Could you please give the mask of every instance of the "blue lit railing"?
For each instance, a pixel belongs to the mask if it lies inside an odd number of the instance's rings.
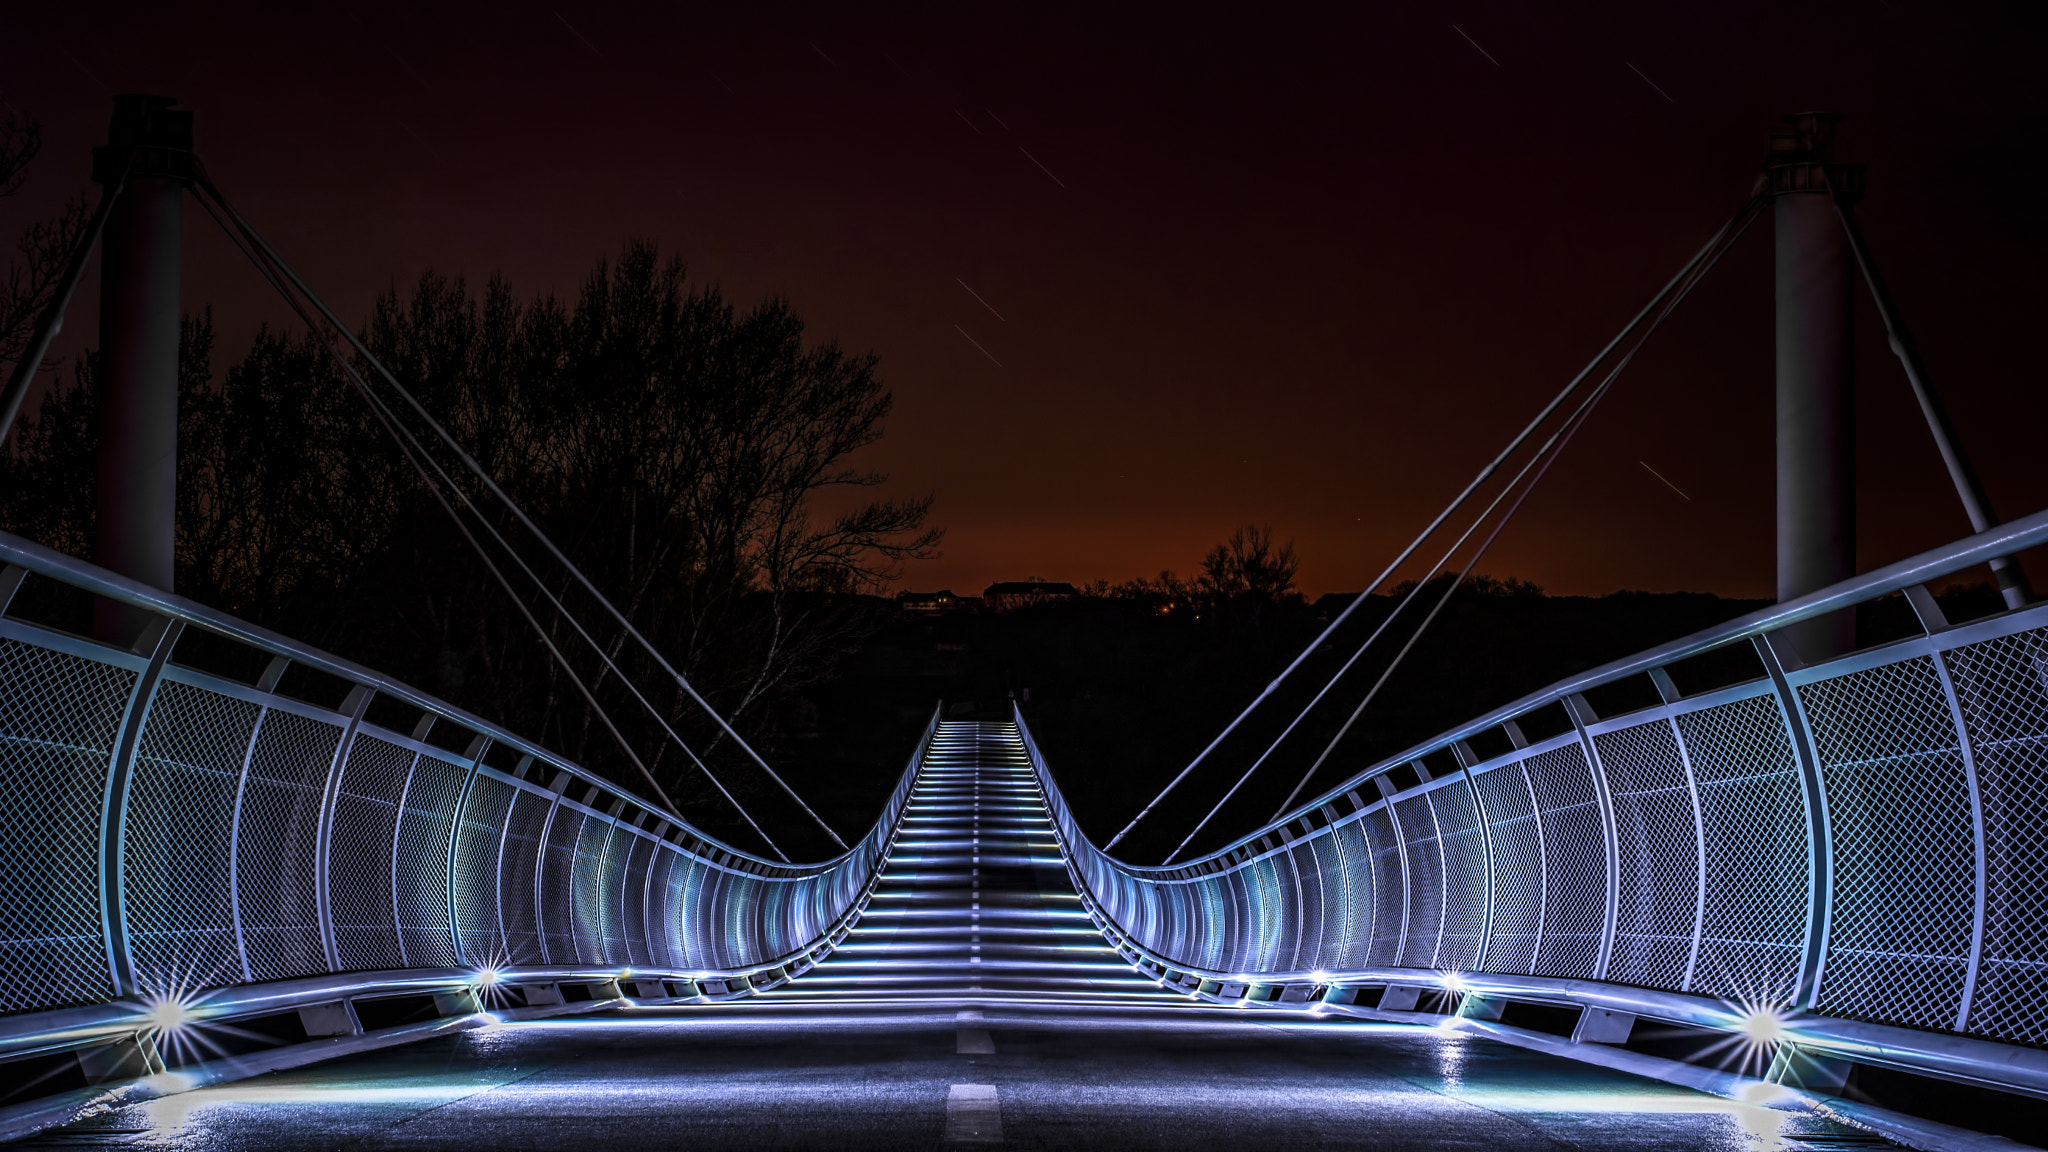
[[[538,1006],[582,998],[731,998],[780,983],[822,959],[857,917],[881,867],[919,761],[916,754],[873,829],[845,855],[815,865],[779,865],[721,843],[509,732],[371,671],[1,532],[0,536],[0,893],[0,1059],[89,1046],[149,1029],[171,1002],[178,1017],[223,1019],[296,1010],[338,1034],[363,1030],[355,1007],[377,997],[433,995],[447,1012],[474,1011],[483,1003]],[[3,615],[24,579],[49,579],[150,611],[157,621],[134,650],[122,650]],[[241,683],[179,665],[177,641],[194,629],[226,636],[272,657],[258,683]],[[346,682],[340,699],[308,702],[275,691],[280,675],[295,661]],[[376,694],[401,700],[425,717],[410,733],[381,728],[365,717]]]
[[[2048,884],[2048,604],[1949,626],[1924,582],[2048,540],[2048,513],[2042,513],[1564,681],[1385,761],[1224,850],[1177,868],[1139,868],[1108,858],[1082,835],[1026,733],[1075,880],[1108,935],[1133,961],[1171,985],[1216,999],[1346,999],[1365,986],[1392,987],[1387,1004],[1412,1005],[1419,989],[1458,990],[1484,1015],[1488,998],[1546,1001],[1733,1031],[1769,1014],[1800,1049],[2048,1095]],[[1901,590],[1914,604],[1924,635],[1804,667],[1781,638],[1784,626]],[[1753,642],[1767,675],[1748,683],[1682,696],[1663,667],[1718,647]],[[1662,704],[1624,715],[1598,716],[1583,692],[1638,675],[1650,678]],[[1389,769],[1447,752],[1457,768],[1402,791],[1387,786]],[[1561,703],[1571,728],[1547,740],[1526,741],[1516,718]],[[1492,728],[1513,750],[1483,758],[1466,741]]]

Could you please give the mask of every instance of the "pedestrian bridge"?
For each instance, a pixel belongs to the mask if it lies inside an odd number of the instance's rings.
[[[499,726],[378,673],[174,595],[179,208],[188,192],[313,333],[629,760],[641,764],[537,609],[680,747],[684,741],[613,659],[628,641],[745,749],[688,682],[227,200],[191,151],[190,117],[162,97],[122,96],[94,172],[106,191],[0,396],[3,444],[102,232],[105,377],[94,565],[0,532],[0,1134],[57,1147],[852,1147],[1003,1143],[1037,1147],[1840,1148],[1894,1141],[1932,1150],[2048,1143],[2048,610],[2033,602],[2015,556],[2048,542],[2048,513],[1997,523],[1850,215],[1862,175],[1832,161],[1833,115],[1796,115],[1744,204],[1369,586],[1376,590],[1484,502],[1427,574],[1456,573],[1418,630],[1445,604],[1654,331],[1767,208],[1778,233],[1778,605],[1569,678],[1378,763],[1346,765],[1345,780],[1216,853],[1151,868],[1113,857],[1084,834],[1025,721],[932,718],[873,825],[837,858],[800,864],[747,853]],[[1860,272],[1976,534],[1855,576],[1851,268]],[[1929,587],[1983,566],[1999,581],[2004,609],[1950,621]],[[94,602],[96,641],[27,606],[54,598]],[[1857,649],[1855,611],[1918,624]],[[1382,633],[1377,630],[1311,701],[1312,710]]]
[[[1155,1099],[1179,1035],[1249,1061],[1274,1036],[1276,1060],[1390,1034],[1373,1059],[1427,1063],[1434,1090],[1458,1097],[1441,1052],[1471,1050],[1480,1097],[1495,1061],[1513,1083],[1591,1076],[1620,1108],[1657,1079],[1658,1148],[1718,1139],[1701,1123],[1787,1129],[1853,1120],[1922,1146],[2011,1146],[1870,1104],[1858,1077],[1936,1085],[2021,1104],[2048,1093],[2048,941],[2041,797],[2048,784],[2048,605],[1951,624],[1924,590],[1928,580],[2048,540],[2048,514],[2039,514],[1568,680],[1368,769],[1228,849],[1167,869],[1107,857],[1081,833],[1026,725],[934,719],[873,828],[842,857],[809,865],[778,864],[727,846],[503,729],[350,663],[14,537],[0,536],[7,601],[28,581],[49,581],[147,610],[157,622],[127,651],[0,615],[3,888],[0,894],[0,1055],[14,1072],[5,1132],[18,1136],[83,1115],[190,1117],[190,1102],[279,1082],[325,1100],[321,1067],[407,1079],[399,1044],[475,1054],[500,1032],[549,1051],[632,1021],[630,1049],[654,1060],[665,1027],[731,1044],[839,1024],[886,1047],[938,1020],[958,1044],[944,1059],[1001,1061],[1008,1034],[1054,1063],[1153,1043],[1136,1099]],[[1920,613],[1918,636],[1803,666],[1778,639],[1788,625],[1898,592]],[[907,1108],[934,1110],[922,1140],[1057,1123],[1062,1109],[955,1072]],[[270,657],[254,682],[235,682],[179,662],[180,641],[204,631]],[[1686,659],[1739,644],[1755,649],[1762,676],[1705,690],[1679,691]],[[1603,716],[1588,699],[1632,678],[1657,686],[1658,705]],[[1357,1086],[1318,1064],[1311,1127]],[[335,698],[307,699],[280,690],[293,663],[325,673]],[[1396,791],[1386,773],[1447,754],[1455,767]],[[380,695],[420,717],[404,732],[367,716]],[[1533,741],[1523,720],[1555,706],[1570,724]],[[1480,758],[1469,741],[1502,731],[1513,750]]]

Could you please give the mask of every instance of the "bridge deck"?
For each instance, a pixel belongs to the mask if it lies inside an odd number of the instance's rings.
[[[945,724],[915,789],[902,833],[867,914],[838,954],[799,982],[738,1003],[615,1010],[580,1020],[505,1025],[118,1109],[26,1142],[23,1148],[136,1147],[242,1150],[287,1147],[522,1149],[918,1148],[980,1143],[1032,1148],[1230,1149],[1261,1148],[1721,1150],[1876,1146],[1882,1142],[1820,1119],[1768,1111],[1475,1038],[1417,1026],[1198,1005],[1137,977],[1093,932],[1067,879],[1012,724]]]
[[[771,1003],[826,1001],[841,1005],[952,1002],[983,1004],[1187,1004],[1186,999],[1140,977],[1108,946],[1085,914],[1060,857],[1049,818],[1014,723],[943,723],[908,801],[898,840],[865,915],[838,951],[816,971],[760,998]]]

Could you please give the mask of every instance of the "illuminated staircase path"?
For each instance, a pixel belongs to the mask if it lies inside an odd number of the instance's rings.
[[[823,964],[793,983],[763,994],[761,1001],[889,1004],[910,1001],[1003,1004],[1041,1003],[1193,1006],[1189,1000],[1139,976],[1105,941],[1085,914],[1060,858],[1050,820],[1014,722],[942,722],[911,793],[899,836],[866,911],[839,949]]]

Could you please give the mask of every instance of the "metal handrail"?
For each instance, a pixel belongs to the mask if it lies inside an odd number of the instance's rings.
[[[827,870],[858,850],[858,846],[822,861],[794,864],[773,860],[727,843],[563,757],[496,724],[383,673],[300,642],[189,599],[119,574],[0,530],[0,561],[112,600],[211,631],[277,657],[281,656],[397,699],[546,762],[583,782],[597,785],[652,815],[687,829],[691,835],[716,849],[776,870],[808,875]]]
[[[2048,881],[2030,820],[2048,786],[2048,603],[1950,624],[1924,591],[1932,579],[2048,541],[2048,512],[2042,512],[1562,680],[1379,762],[1309,804],[1207,856],[1173,868],[1132,866],[1106,855],[1079,828],[1018,709],[1017,720],[1077,890],[1108,941],[1145,974],[1200,999],[1301,1002],[1366,986],[1428,988],[1446,996],[1551,1003],[1738,1033],[1763,1018],[1783,1049],[2048,1097],[2048,951],[2030,925]],[[1764,677],[1682,696],[1661,676],[1658,704],[1603,718],[1580,693],[1746,639],[1756,642]],[[1795,658],[1779,628],[1906,590],[1925,633],[1809,664]],[[1537,708],[1563,703],[1571,729],[1485,757],[1461,742]],[[1357,790],[1393,767],[1455,745],[1458,768],[1404,789]]]
[[[1077,859],[1088,854],[1122,868],[1078,834],[1078,827],[1021,713],[1013,706],[1014,718],[1047,807],[1070,879],[1104,939],[1145,976],[1199,1000],[1262,1007],[1293,1007],[1370,987],[1417,988],[1450,998],[1460,1014],[1466,998],[1510,1000],[1596,1010],[1730,1034],[1745,1034],[1761,1006],[1595,980],[1379,965],[1337,970],[1234,972],[1195,965],[1162,954],[1115,920],[1096,895]],[[1773,1018],[1784,1044],[1815,1055],[1881,1066],[2048,1099],[2048,1051],[1961,1035],[1923,1031],[1876,1022],[1792,1011]],[[1290,988],[1310,993],[1306,1000],[1259,1000],[1257,990],[1276,992]],[[1203,990],[1210,983],[1238,987],[1241,992],[1230,996]],[[1383,808],[1384,799],[1367,810]]]
[[[1919,585],[1957,571],[2048,543],[2048,508],[1812,592],[1562,679],[1379,761],[1270,822],[1195,861],[1171,867],[1118,863],[1133,872],[1154,874],[1177,873],[1201,861],[1226,855],[1332,802],[1375,777],[1531,711],[1612,682],[1780,630],[1791,625]]]
[[[171,593],[155,589],[6,533],[0,533],[0,612],[27,572],[144,610],[165,622],[151,653],[126,651],[12,616],[0,620],[0,633],[11,649],[71,663],[36,664],[3,689],[25,717],[107,705],[74,700],[50,668],[99,668],[129,676],[117,737],[65,753],[88,758],[74,767],[54,762],[23,787],[62,790],[83,779],[101,799],[98,825],[100,937],[111,971],[94,993],[90,982],[55,984],[48,995],[16,995],[13,1015],[0,1016],[0,1059],[101,1044],[151,1030],[154,998],[176,999],[180,1015],[194,1022],[219,1021],[341,1000],[566,980],[726,981],[732,988],[699,992],[714,998],[748,994],[804,971],[833,948],[861,915],[889,856],[910,792],[939,723],[936,707],[873,827],[847,852],[820,862],[792,866],[739,850],[508,730],[388,676]],[[182,764],[186,754],[164,751],[162,740],[227,740],[242,767],[231,799],[200,800],[189,814],[241,828],[266,722],[272,714],[330,728],[325,785],[311,777],[301,816],[319,826],[294,852],[313,880],[279,878],[278,894],[314,905],[322,941],[301,960],[273,958],[260,970],[245,939],[244,898],[258,892],[237,832],[200,863],[221,870],[232,918],[232,946],[243,967],[228,972],[169,974],[190,985],[159,990],[127,970],[132,899],[107,896],[136,883],[127,845],[140,828],[128,811],[129,770],[117,767],[145,754]],[[383,818],[390,860],[330,849],[338,803],[366,739],[414,759],[408,782],[431,757],[463,782],[438,800],[385,796],[397,813]],[[256,685],[167,665],[179,628],[198,627],[279,659]],[[707,941],[680,917],[700,901],[753,899],[737,880],[795,886],[779,917],[735,938]],[[361,962],[380,952],[336,953],[330,924],[341,914],[329,880],[349,867],[348,893],[359,903],[390,877],[390,912],[368,926],[396,941],[387,969]],[[364,720],[370,693],[382,693],[478,734],[466,752],[437,749]],[[446,869],[446,909],[410,912],[398,901],[399,856],[409,844],[414,858]],[[338,708],[297,700],[273,690],[284,661],[299,662],[354,686]],[[171,688],[255,712],[240,728],[153,706],[158,694]],[[40,757],[54,747],[28,729],[8,729],[0,746]],[[686,866],[735,875],[735,886],[679,886]],[[407,933],[444,933],[456,969],[428,946],[406,953]],[[530,888],[514,889],[513,812],[527,812],[519,835]],[[525,757],[513,773],[483,763],[490,741]],[[458,867],[491,877],[482,893],[458,894]],[[49,977],[28,968],[2,973],[20,987],[41,988]],[[513,945],[511,913],[516,898],[523,912],[527,944]],[[473,808],[479,780],[495,779],[493,807]],[[306,751],[288,726],[272,756]],[[93,899],[64,879],[65,908]],[[550,833],[561,813],[580,821],[563,839]],[[137,748],[138,733],[161,731],[156,753]],[[596,786],[590,795],[572,798],[564,778]],[[175,917],[202,926],[210,912],[195,907]],[[529,773],[529,763],[556,773],[552,787]],[[67,840],[51,849],[79,853],[85,846]],[[515,963],[501,948],[530,950]],[[376,834],[357,818],[353,835]],[[620,964],[628,956],[667,963]],[[265,981],[260,972],[301,973]]]

